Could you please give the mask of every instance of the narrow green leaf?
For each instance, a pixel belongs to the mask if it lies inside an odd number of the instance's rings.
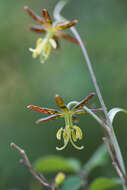
[[[108,152],[106,147],[105,144],[102,144],[96,151],[85,165],[84,168],[85,171],[89,173],[90,172],[94,169],[99,166],[101,166],[105,164],[108,158]]]
[[[115,108],[111,109],[108,113],[108,115],[110,119],[110,120],[112,124],[115,116],[118,112],[122,112],[127,114],[127,110],[120,108]]]
[[[100,178],[95,179],[91,185],[90,185],[88,190],[107,190],[113,187],[120,185],[121,183],[119,179],[109,179],[104,177],[100,177]]]
[[[78,190],[84,185],[84,181],[78,176],[69,176],[64,182],[61,186],[60,190]]]
[[[80,169],[80,165],[79,161],[78,161],[74,159],[67,159],[63,157],[57,156],[46,156],[48,157],[41,158],[37,160],[34,164],[34,166],[38,171],[43,172],[48,172],[46,173],[55,172],[61,171],[68,172],[78,172]]]

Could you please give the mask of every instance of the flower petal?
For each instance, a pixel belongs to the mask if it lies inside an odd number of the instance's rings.
[[[55,114],[57,115],[52,115],[48,117],[42,118],[36,121],[37,125],[38,124],[45,122],[54,120],[59,118],[63,116],[61,115]]]
[[[30,30],[40,33],[46,33],[46,29],[42,26],[36,25],[30,25],[29,28]]]
[[[25,6],[24,8],[31,17],[36,21],[41,24],[43,24],[43,20],[40,18],[42,17],[40,17],[33,12],[29,7]]]
[[[70,41],[70,42],[78,44],[78,40],[75,38],[71,36],[60,31],[58,31],[54,34],[57,36],[66,40]]]
[[[30,109],[31,109],[37,112],[48,114],[59,114],[62,113],[54,109],[43,108],[38,106],[30,105],[26,107]]]
[[[76,20],[74,20],[70,22],[64,22],[56,25],[55,27],[56,31],[58,31],[66,29],[71,27],[76,24],[77,24],[78,21]]]
[[[92,93],[84,99],[76,105],[73,107],[71,111],[74,112],[79,109],[83,108],[87,103],[88,105],[88,103],[92,98],[95,94],[96,93]]]
[[[67,107],[62,98],[58,95],[55,96],[56,103],[60,109],[64,111],[64,112],[68,112],[69,111]]]
[[[43,9],[42,12],[43,18],[45,22],[46,23],[51,25],[52,23],[50,16],[47,10],[45,9]]]

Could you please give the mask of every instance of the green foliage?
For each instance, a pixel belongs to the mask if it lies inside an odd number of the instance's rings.
[[[80,169],[81,168],[80,163],[78,160],[74,159],[67,159],[63,157],[57,156],[46,156],[48,157],[41,158],[37,160],[34,164],[34,166],[38,171],[43,172],[49,173],[52,172],[64,171],[65,172],[78,172]]]
[[[115,187],[121,184],[119,179],[110,179],[102,177],[98,177],[100,178],[95,179],[91,185],[90,185],[88,190],[105,190],[109,189],[113,187]]]
[[[105,164],[108,158],[108,152],[106,148],[105,144],[102,144],[91,157],[87,163],[85,164],[84,169],[86,171],[89,173],[90,172],[94,169],[99,166],[101,166]]]
[[[82,180],[79,176],[69,176],[64,182],[61,187],[60,190],[77,190],[81,188],[84,184],[83,178]]]

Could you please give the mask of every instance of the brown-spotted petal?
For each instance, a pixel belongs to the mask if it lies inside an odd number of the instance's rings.
[[[75,111],[75,114],[87,114],[89,113],[85,110],[79,110]],[[93,112],[99,112],[104,110],[101,108],[97,108],[95,109],[89,109]]]
[[[25,6],[24,8],[31,17],[36,21],[41,24],[43,24],[43,20],[40,18],[42,17],[40,17],[33,12],[29,7]]]
[[[34,25],[30,25],[28,28],[33,31],[40,33],[46,33],[46,29],[42,26]]]
[[[42,12],[43,18],[45,23],[49,24],[50,26],[52,23],[52,22],[49,14],[47,10],[45,9],[43,9]]]
[[[73,113],[74,112],[79,109],[83,108],[87,103],[88,105],[88,103],[92,98],[95,94],[96,93],[90,93],[90,95],[89,95],[84,99],[72,108]]]
[[[26,107],[30,109],[31,109],[37,112],[48,114],[59,114],[62,113],[54,109],[43,108],[38,106],[30,105]]]
[[[71,36],[60,31],[58,31],[54,34],[57,36],[66,40],[70,41],[70,42],[78,44],[78,40],[75,38]]]
[[[78,123],[79,121],[77,117],[73,116],[72,115],[72,119],[74,123]]]
[[[54,114],[56,115],[47,116],[49,117],[42,118],[36,121],[37,124],[50,121],[55,120],[62,117],[62,115]]]
[[[58,31],[66,29],[71,27],[75,25],[75,23],[76,25],[78,21],[76,20],[74,20],[70,22],[64,22],[60,24],[57,24],[55,27],[56,31]]]
[[[69,111],[67,107],[62,98],[58,95],[55,96],[56,103],[61,110],[65,112],[68,112]]]

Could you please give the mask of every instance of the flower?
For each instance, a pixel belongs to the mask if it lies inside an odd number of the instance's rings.
[[[55,109],[50,109],[36,106],[32,105],[27,106],[27,108],[31,109],[37,112],[48,114],[50,114],[52,115],[38,120],[35,122],[38,124],[45,122],[54,120],[60,118],[64,118],[65,122],[65,128],[62,128],[62,127],[57,131],[56,138],[60,141],[62,137],[64,141],[64,145],[61,147],[56,147],[57,150],[63,150],[67,145],[69,141],[70,141],[73,146],[77,149],[80,150],[84,148],[83,146],[79,147],[73,142],[77,142],[78,139],[81,140],[83,135],[82,136],[82,131],[78,126],[73,124],[75,122],[77,122],[77,118],[75,117],[76,113],[77,115],[82,114],[87,114],[88,112],[83,109],[82,109],[91,99],[94,95],[94,93],[90,93],[87,97],[78,103],[74,105],[74,104],[69,103],[66,105],[61,97],[58,95],[55,96],[56,103],[57,105],[60,109],[60,111],[59,111]],[[102,111],[101,107],[97,109],[91,109],[91,111],[95,112]]]
[[[43,64],[50,54],[52,48],[55,49],[56,49],[59,47],[58,38],[59,37],[70,41],[74,43],[78,43],[78,41],[73,37],[69,35],[62,32],[60,31],[66,29],[76,24],[78,20],[74,20],[70,22],[66,22],[64,21],[60,22],[56,22],[56,21],[52,23],[52,21],[48,12],[46,9],[43,9],[42,12],[43,18],[40,17],[33,12],[29,7],[25,6],[24,8],[27,12],[36,22],[40,24],[41,25],[33,25],[29,26],[29,29],[36,32],[40,33],[44,33],[46,34],[44,39],[41,38],[37,39],[36,46],[36,48],[35,49],[31,48],[28,49],[33,52],[33,57],[36,58],[39,54],[40,56],[40,60]]]

